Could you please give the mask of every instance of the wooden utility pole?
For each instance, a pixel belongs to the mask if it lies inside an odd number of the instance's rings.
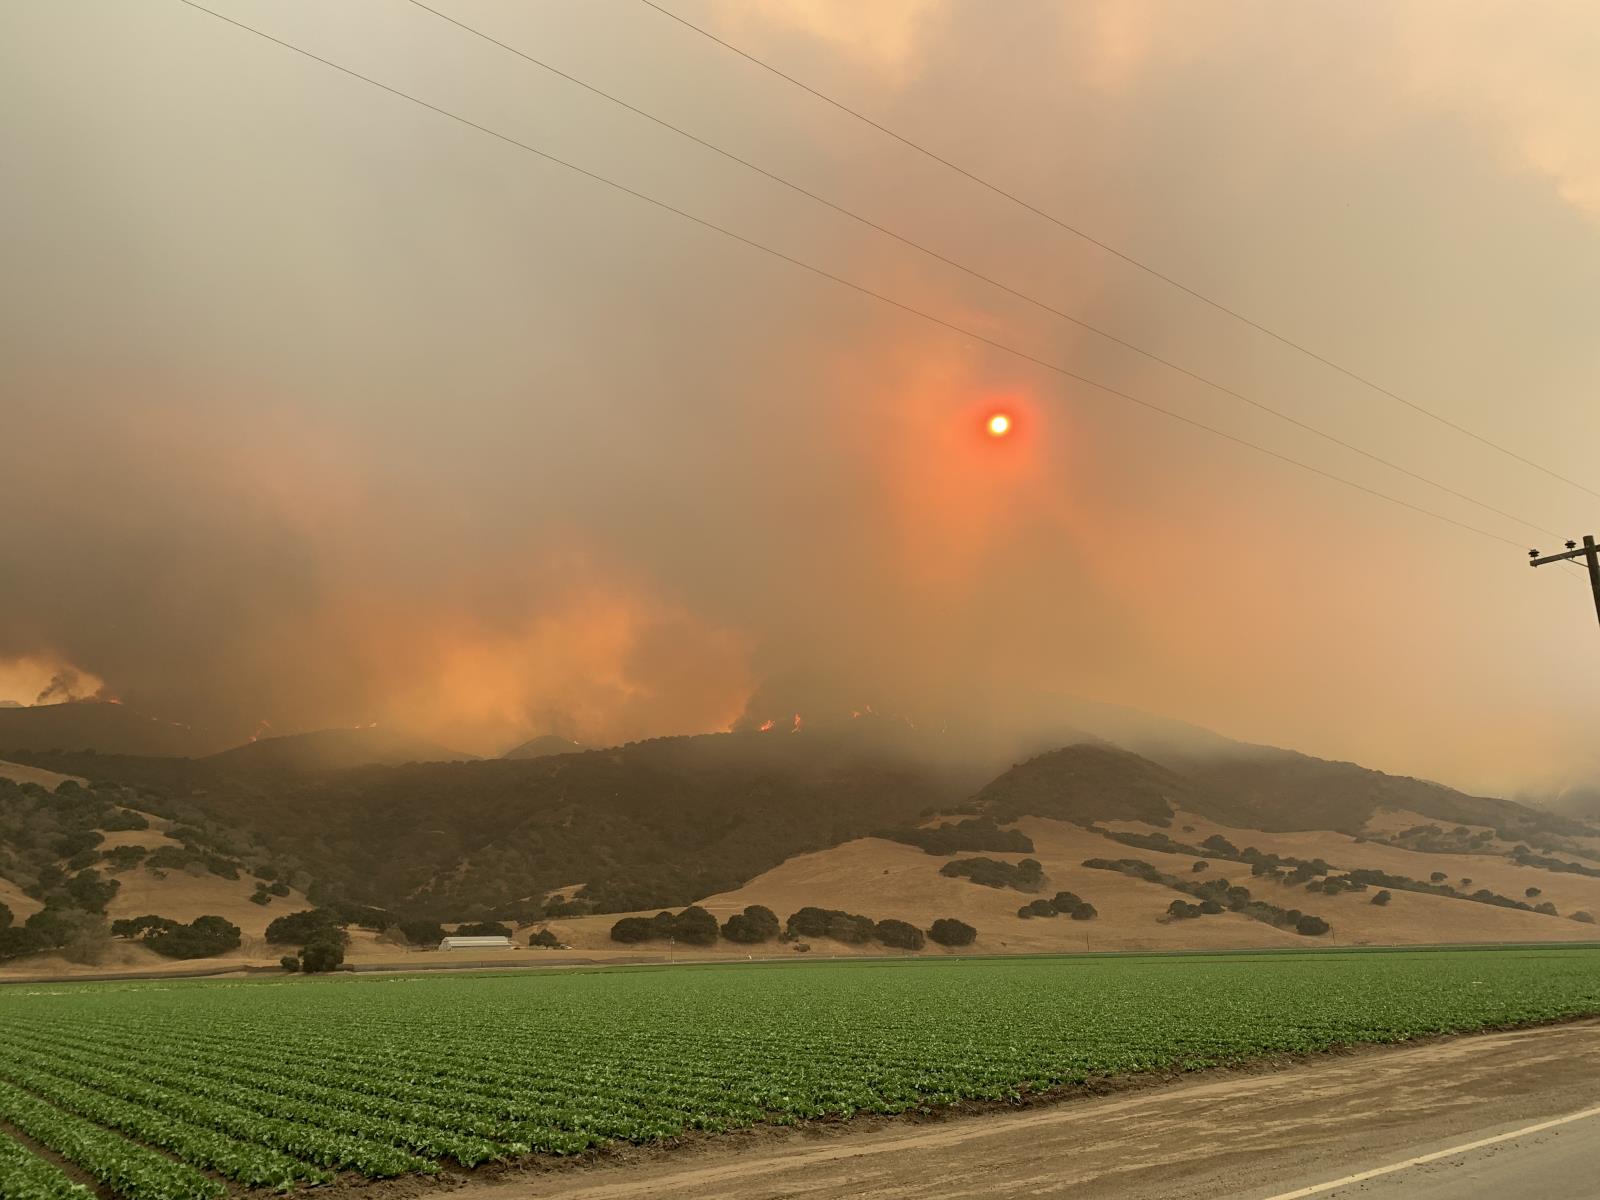
[[[1541,557],[1537,550],[1529,550],[1530,565],[1536,567],[1555,562],[1581,558],[1585,558],[1596,607],[1597,619],[1600,619],[1600,549],[1593,535],[1584,535],[1581,547],[1575,542],[1568,540],[1565,552]]]

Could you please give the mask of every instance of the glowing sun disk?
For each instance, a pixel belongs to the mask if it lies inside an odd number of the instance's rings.
[[[997,413],[992,415],[987,419],[985,427],[989,436],[996,438],[1004,437],[1011,432],[1012,420],[1010,416],[1004,413]]]

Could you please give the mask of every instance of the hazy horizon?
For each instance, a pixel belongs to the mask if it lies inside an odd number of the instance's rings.
[[[540,8],[454,1],[440,9],[1006,284],[1560,536],[1533,531],[1344,452],[877,235],[405,3],[216,0],[216,10],[887,295],[1351,480],[1511,540],[1505,545],[1412,513],[1141,409],[724,239],[178,4],[104,2],[0,11],[0,149],[8,166],[0,478],[16,519],[0,524],[0,698],[32,703],[63,670],[139,709],[247,733],[384,723],[480,754],[547,732],[591,743],[730,727],[749,706],[980,713],[998,729],[1027,722],[1040,695],[1082,695],[1260,742],[1504,795],[1599,779],[1600,643],[1589,589],[1576,570],[1525,567],[1523,550],[1600,530],[1593,498],[1453,432],[1229,319],[887,139],[632,0]],[[1079,227],[1483,436],[1591,487],[1600,369],[1600,10],[1579,3],[1361,6],[1133,2],[994,6],[947,0],[675,3],[672,9]],[[985,437],[983,417],[1003,409],[1017,421],[1008,438]]]

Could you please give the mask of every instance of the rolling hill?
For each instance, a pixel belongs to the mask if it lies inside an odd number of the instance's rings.
[[[784,913],[809,904],[925,924],[954,915],[979,928],[978,950],[1296,945],[1306,940],[1291,927],[1302,912],[1329,921],[1328,943],[1589,939],[1595,931],[1580,914],[1600,912],[1600,829],[1540,810],[1344,764],[1255,747],[1148,757],[1096,740],[1059,747],[1005,769],[923,754],[904,725],[851,725],[797,736],[748,732],[662,739],[526,759],[345,764],[381,750],[411,756],[417,743],[316,735],[263,742],[201,759],[24,751],[28,767],[88,779],[91,787],[58,795],[114,795],[121,807],[147,813],[159,837],[176,837],[190,865],[184,880],[135,867],[122,874],[118,902],[171,916],[199,902],[174,886],[222,888],[209,902],[250,917],[251,872],[293,882],[297,897],[373,906],[395,919],[508,920],[528,929],[552,914],[562,940],[589,957],[624,953],[608,936],[617,917],[704,902],[719,918],[756,903]],[[1064,889],[1090,899],[1101,911],[1095,922],[1018,918],[1017,908],[1039,896],[940,873],[951,859],[976,856],[1014,865],[1029,856],[1042,864],[1045,897]],[[1254,909],[1224,910],[1197,920],[1171,920],[1167,909],[1220,879],[1248,890]],[[946,846],[927,854],[919,827],[978,817],[978,838],[1027,839],[1002,851]],[[353,956],[394,954],[360,934]],[[708,954],[749,952],[719,943]],[[31,882],[13,869],[11,888]]]

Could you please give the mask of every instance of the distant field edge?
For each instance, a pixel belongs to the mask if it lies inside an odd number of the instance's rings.
[[[933,955],[761,956],[745,959],[718,958],[662,960],[642,958],[612,959],[576,959],[551,962],[455,961],[397,964],[371,963],[350,965],[326,978],[356,975],[421,975],[448,972],[500,975],[593,970],[741,968],[787,966],[914,964],[932,962],[1094,961],[1127,959],[1328,957],[1440,952],[1571,951],[1600,951],[1600,940],[1581,941],[1452,942],[1411,944],[1213,948],[1149,950],[1115,950]],[[183,970],[150,970],[80,973],[0,974],[0,987],[18,985],[197,980],[231,977],[289,977],[279,966],[235,963]]]

